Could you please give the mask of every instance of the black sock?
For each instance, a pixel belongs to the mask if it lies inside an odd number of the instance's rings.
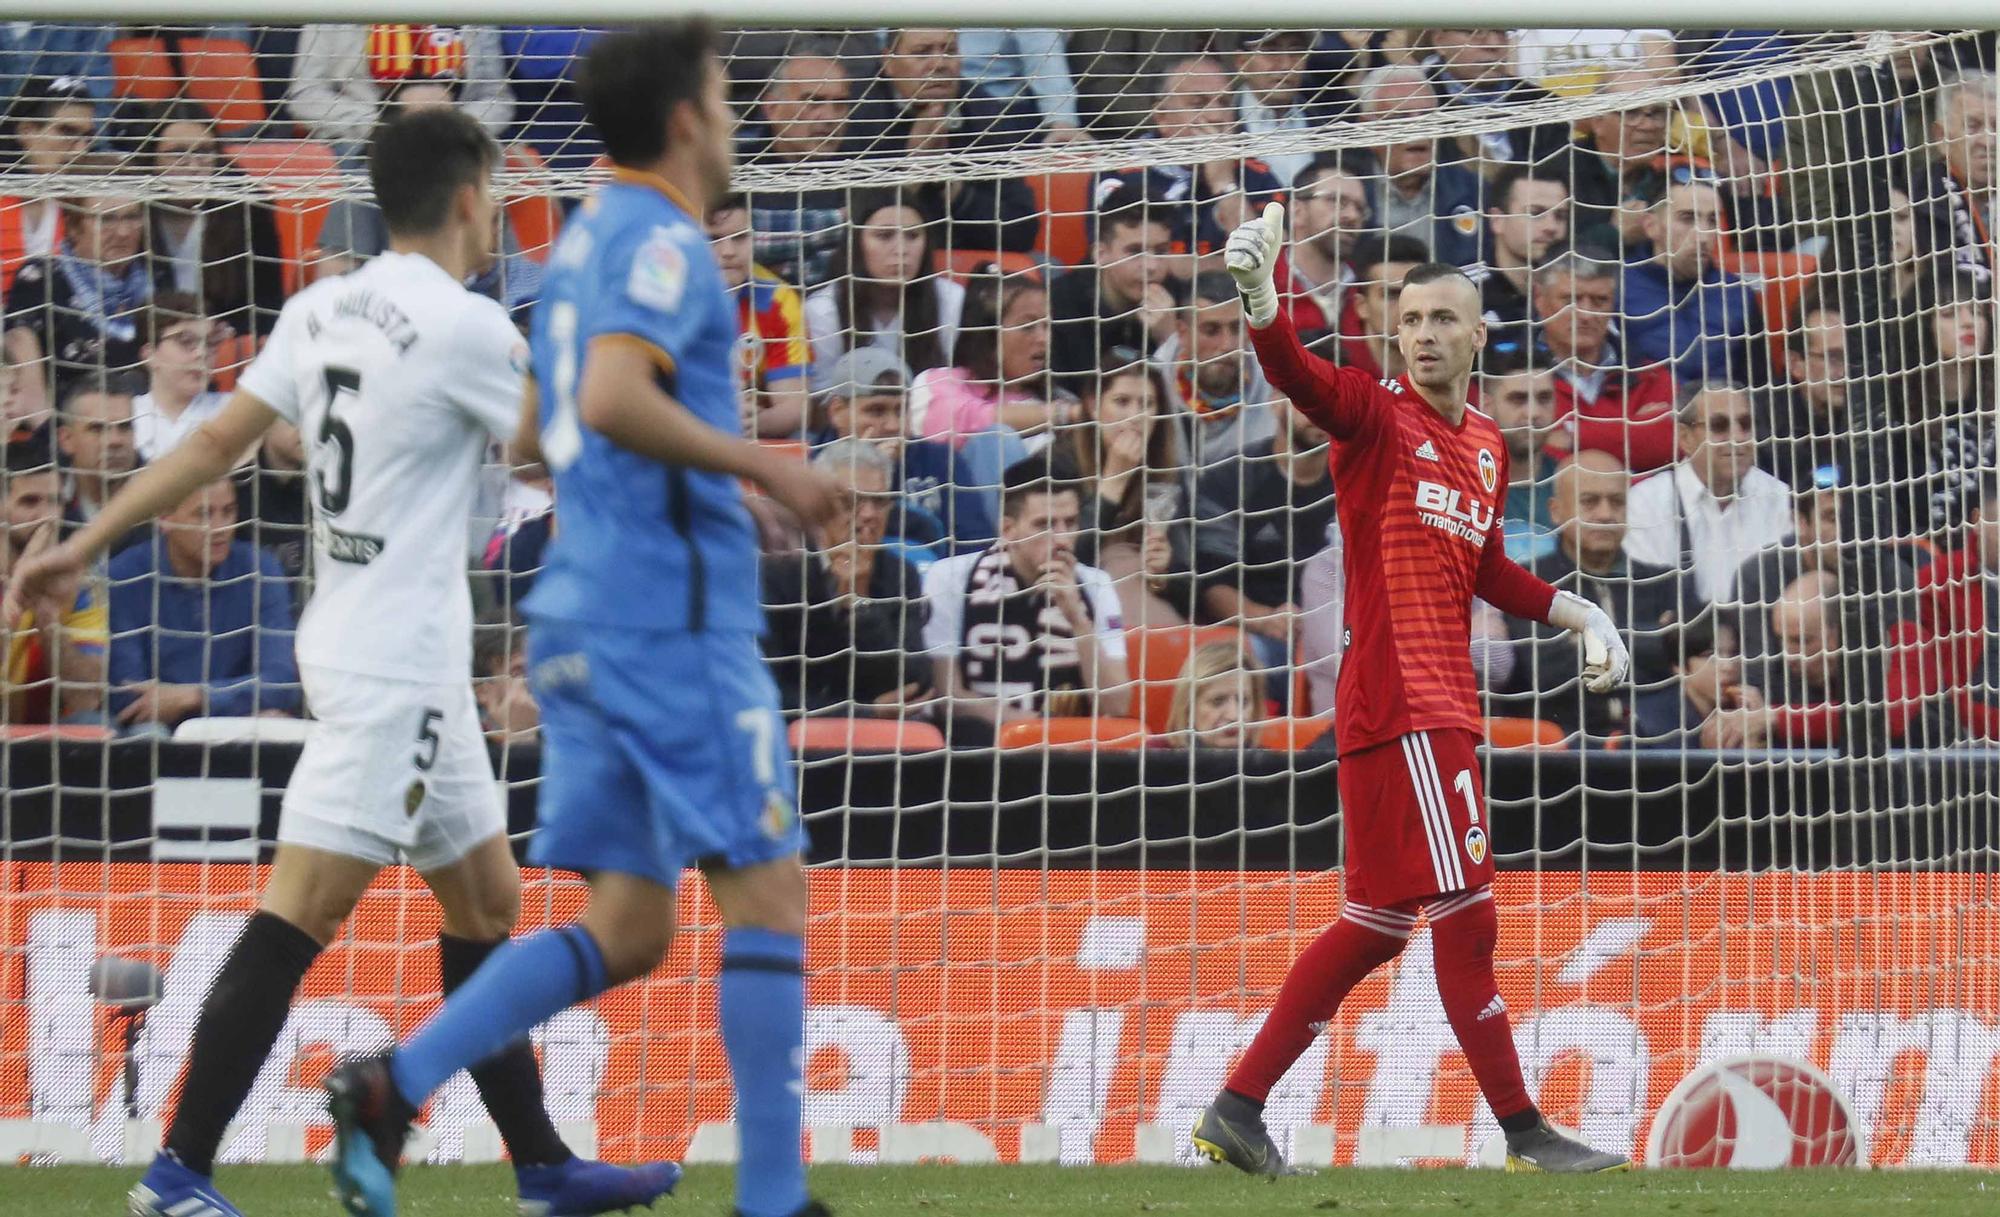
[[[561,1140],[546,1110],[539,1066],[529,1041],[525,1036],[470,1070],[485,1106],[507,1146],[515,1166],[557,1165],[574,1156]],[[473,974],[483,961],[507,940],[481,942],[440,934],[439,949],[443,993],[448,995]]]
[[[199,1015],[165,1149],[190,1170],[210,1176],[220,1139],[244,1102],[285,1024],[296,989],[322,948],[311,936],[274,914],[260,911],[249,919],[217,975]]]
[[[1540,1124],[1542,1117],[1537,1107],[1531,1106],[1526,1109],[1506,1117],[1499,1118],[1498,1122],[1503,1132],[1512,1134],[1532,1130]]]

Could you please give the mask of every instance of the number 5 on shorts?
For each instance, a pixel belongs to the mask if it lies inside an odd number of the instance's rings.
[[[444,713],[439,709],[425,708],[417,737],[419,748],[413,759],[417,770],[428,772],[436,762],[440,745],[440,738],[434,726],[443,719]]]

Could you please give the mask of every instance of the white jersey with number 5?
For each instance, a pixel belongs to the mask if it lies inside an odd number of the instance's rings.
[[[301,429],[313,513],[314,589],[296,635],[300,663],[380,677],[425,681],[469,680],[471,615],[467,524],[489,436],[511,440],[518,422],[527,347],[500,304],[467,290],[435,262],[416,254],[385,253],[348,275],[314,284],[287,302],[266,346],[238,384]]]

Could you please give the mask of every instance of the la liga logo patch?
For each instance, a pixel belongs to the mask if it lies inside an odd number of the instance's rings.
[[[1481,827],[1475,825],[1467,829],[1464,838],[1464,847],[1467,855],[1474,864],[1483,863],[1487,854],[1487,840],[1485,832]]]

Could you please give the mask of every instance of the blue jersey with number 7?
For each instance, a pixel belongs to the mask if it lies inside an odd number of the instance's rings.
[[[702,220],[672,186],[655,177],[619,169],[615,180],[577,210],[554,247],[532,329],[531,360],[538,387],[541,446],[556,487],[556,535],[524,610],[531,618],[650,629],[763,631],[758,589],[756,533],[734,476],[663,464],[619,448],[582,425],[575,399],[583,368],[593,345],[633,343],[654,362],[659,385],[707,424],[734,435],[742,434],[733,357],[738,317],[707,242]]]

